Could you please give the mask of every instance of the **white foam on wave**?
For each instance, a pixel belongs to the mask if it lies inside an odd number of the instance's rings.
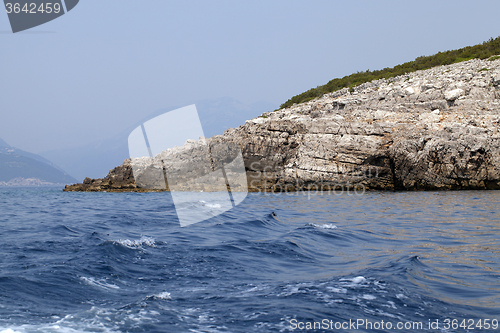
[[[163,292],[149,296],[146,297],[146,299],[166,300],[171,300],[171,294],[168,292],[165,291]]]
[[[222,206],[219,204],[212,204],[208,203],[203,200],[200,200],[199,203],[200,203],[204,206],[205,206],[209,208],[220,209]]]
[[[397,308],[394,302],[392,301],[387,301],[387,302],[390,306],[391,308],[396,309],[397,309]]]
[[[353,278],[347,279],[344,278],[340,280],[343,287],[352,287],[350,288],[366,287],[363,284],[367,282],[367,280],[366,278],[362,276],[358,276]]]
[[[327,286],[327,290],[334,293],[347,293],[347,290],[344,288],[328,287]]]
[[[4,328],[0,327],[0,333],[84,333],[93,332],[114,333],[118,333],[118,331],[113,330],[100,326],[92,326],[85,328],[77,328],[69,327],[63,323],[57,322],[52,324],[30,325],[25,325],[8,328]]]
[[[157,317],[161,314],[156,311],[149,311],[145,309],[109,309],[103,308],[93,307],[86,311],[75,314],[70,314],[53,322],[5,327],[0,326],[0,333],[86,333],[90,332],[109,333],[119,333],[144,323],[151,323],[158,322]]]
[[[362,296],[363,299],[368,300],[375,300],[376,298],[375,296],[368,294],[366,294]]]
[[[300,294],[307,293],[307,291],[303,289],[302,289],[300,285],[286,285],[281,293],[278,294],[279,297],[286,297],[291,296],[296,294]]]
[[[394,318],[403,321],[401,320],[405,320],[400,316],[396,315],[383,311],[380,309],[374,309],[376,310],[366,308],[365,307],[364,312],[375,316],[385,316],[390,318]]]
[[[120,289],[120,287],[114,284],[110,284],[104,281],[106,280],[102,279],[98,279],[98,280],[92,277],[89,278],[85,277],[80,277],[80,280],[84,281],[86,284],[97,287],[107,289]]]
[[[337,227],[336,225],[332,224],[322,224],[310,223],[307,225],[312,226],[317,228],[326,229],[336,229]]]
[[[4,329],[0,327],[0,333],[37,333],[41,332],[46,333],[79,333],[85,331],[79,331],[69,328],[62,328],[58,325],[46,326],[25,325],[17,327]]]
[[[366,278],[362,276],[358,276],[350,279],[340,279],[340,281],[344,281],[345,282],[347,281],[352,283],[353,284],[360,284],[366,281]]]
[[[366,281],[366,278],[362,276],[357,276],[359,277],[356,277],[352,279],[351,280],[352,283],[358,284],[362,283]]]
[[[152,247],[156,247],[155,240],[155,238],[142,236],[139,240],[119,239],[121,240],[113,241],[119,244],[128,248],[135,249],[142,247],[143,245],[145,246]]]

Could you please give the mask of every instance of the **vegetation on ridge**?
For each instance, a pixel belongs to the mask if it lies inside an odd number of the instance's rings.
[[[442,52],[429,56],[421,56],[412,61],[390,68],[385,68],[381,70],[358,72],[342,78],[337,78],[330,81],[326,84],[309,90],[301,94],[294,96],[280,106],[280,108],[284,108],[289,107],[296,103],[302,103],[332,92],[345,88],[352,88],[366,82],[381,79],[386,79],[397,76],[442,65],[447,65],[473,59],[488,59],[492,61],[500,58],[500,41],[500,36],[495,39],[491,39],[478,45],[465,47],[457,50]]]

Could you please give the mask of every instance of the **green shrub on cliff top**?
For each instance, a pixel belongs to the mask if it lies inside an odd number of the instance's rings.
[[[289,107],[296,103],[302,103],[332,92],[345,88],[352,88],[366,82],[384,78],[386,79],[419,70],[423,70],[438,66],[451,64],[478,58],[493,60],[500,58],[495,56],[500,54],[500,36],[495,39],[491,39],[478,45],[465,47],[457,50],[442,52],[429,56],[421,56],[412,61],[390,68],[385,68],[381,70],[358,72],[342,78],[337,78],[330,81],[326,84],[309,90],[301,94],[294,96],[280,106],[280,108]]]

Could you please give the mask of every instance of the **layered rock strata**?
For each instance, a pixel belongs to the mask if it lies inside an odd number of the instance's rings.
[[[207,140],[208,147],[221,144],[237,146],[241,149],[250,191],[346,190],[420,190],[500,189],[500,61],[472,60],[456,64],[438,67],[393,78],[374,81],[360,85],[352,90],[344,89],[289,108],[266,113],[259,117],[248,121],[243,125]],[[67,186],[66,191],[131,191],[162,190],[142,187],[140,181],[136,182],[132,171],[135,160],[126,160],[123,165],[110,171],[106,178],[97,180],[86,179],[84,183]],[[193,143],[185,143],[184,158],[191,152]],[[220,168],[212,157],[211,171]],[[175,164],[178,156],[165,160]],[[161,189],[168,190],[168,184]]]

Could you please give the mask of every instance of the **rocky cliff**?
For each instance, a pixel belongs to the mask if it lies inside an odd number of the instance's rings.
[[[369,190],[500,189],[500,60],[471,60],[451,65],[438,67],[393,78],[374,81],[355,87],[352,91],[344,89],[292,107],[267,113],[223,134],[209,139],[210,145],[222,142],[240,146],[243,154],[250,191],[275,191],[363,189]],[[144,191],[134,180],[130,159],[126,160],[123,165],[111,171],[105,179],[86,179],[84,183],[68,186],[65,191]]]

